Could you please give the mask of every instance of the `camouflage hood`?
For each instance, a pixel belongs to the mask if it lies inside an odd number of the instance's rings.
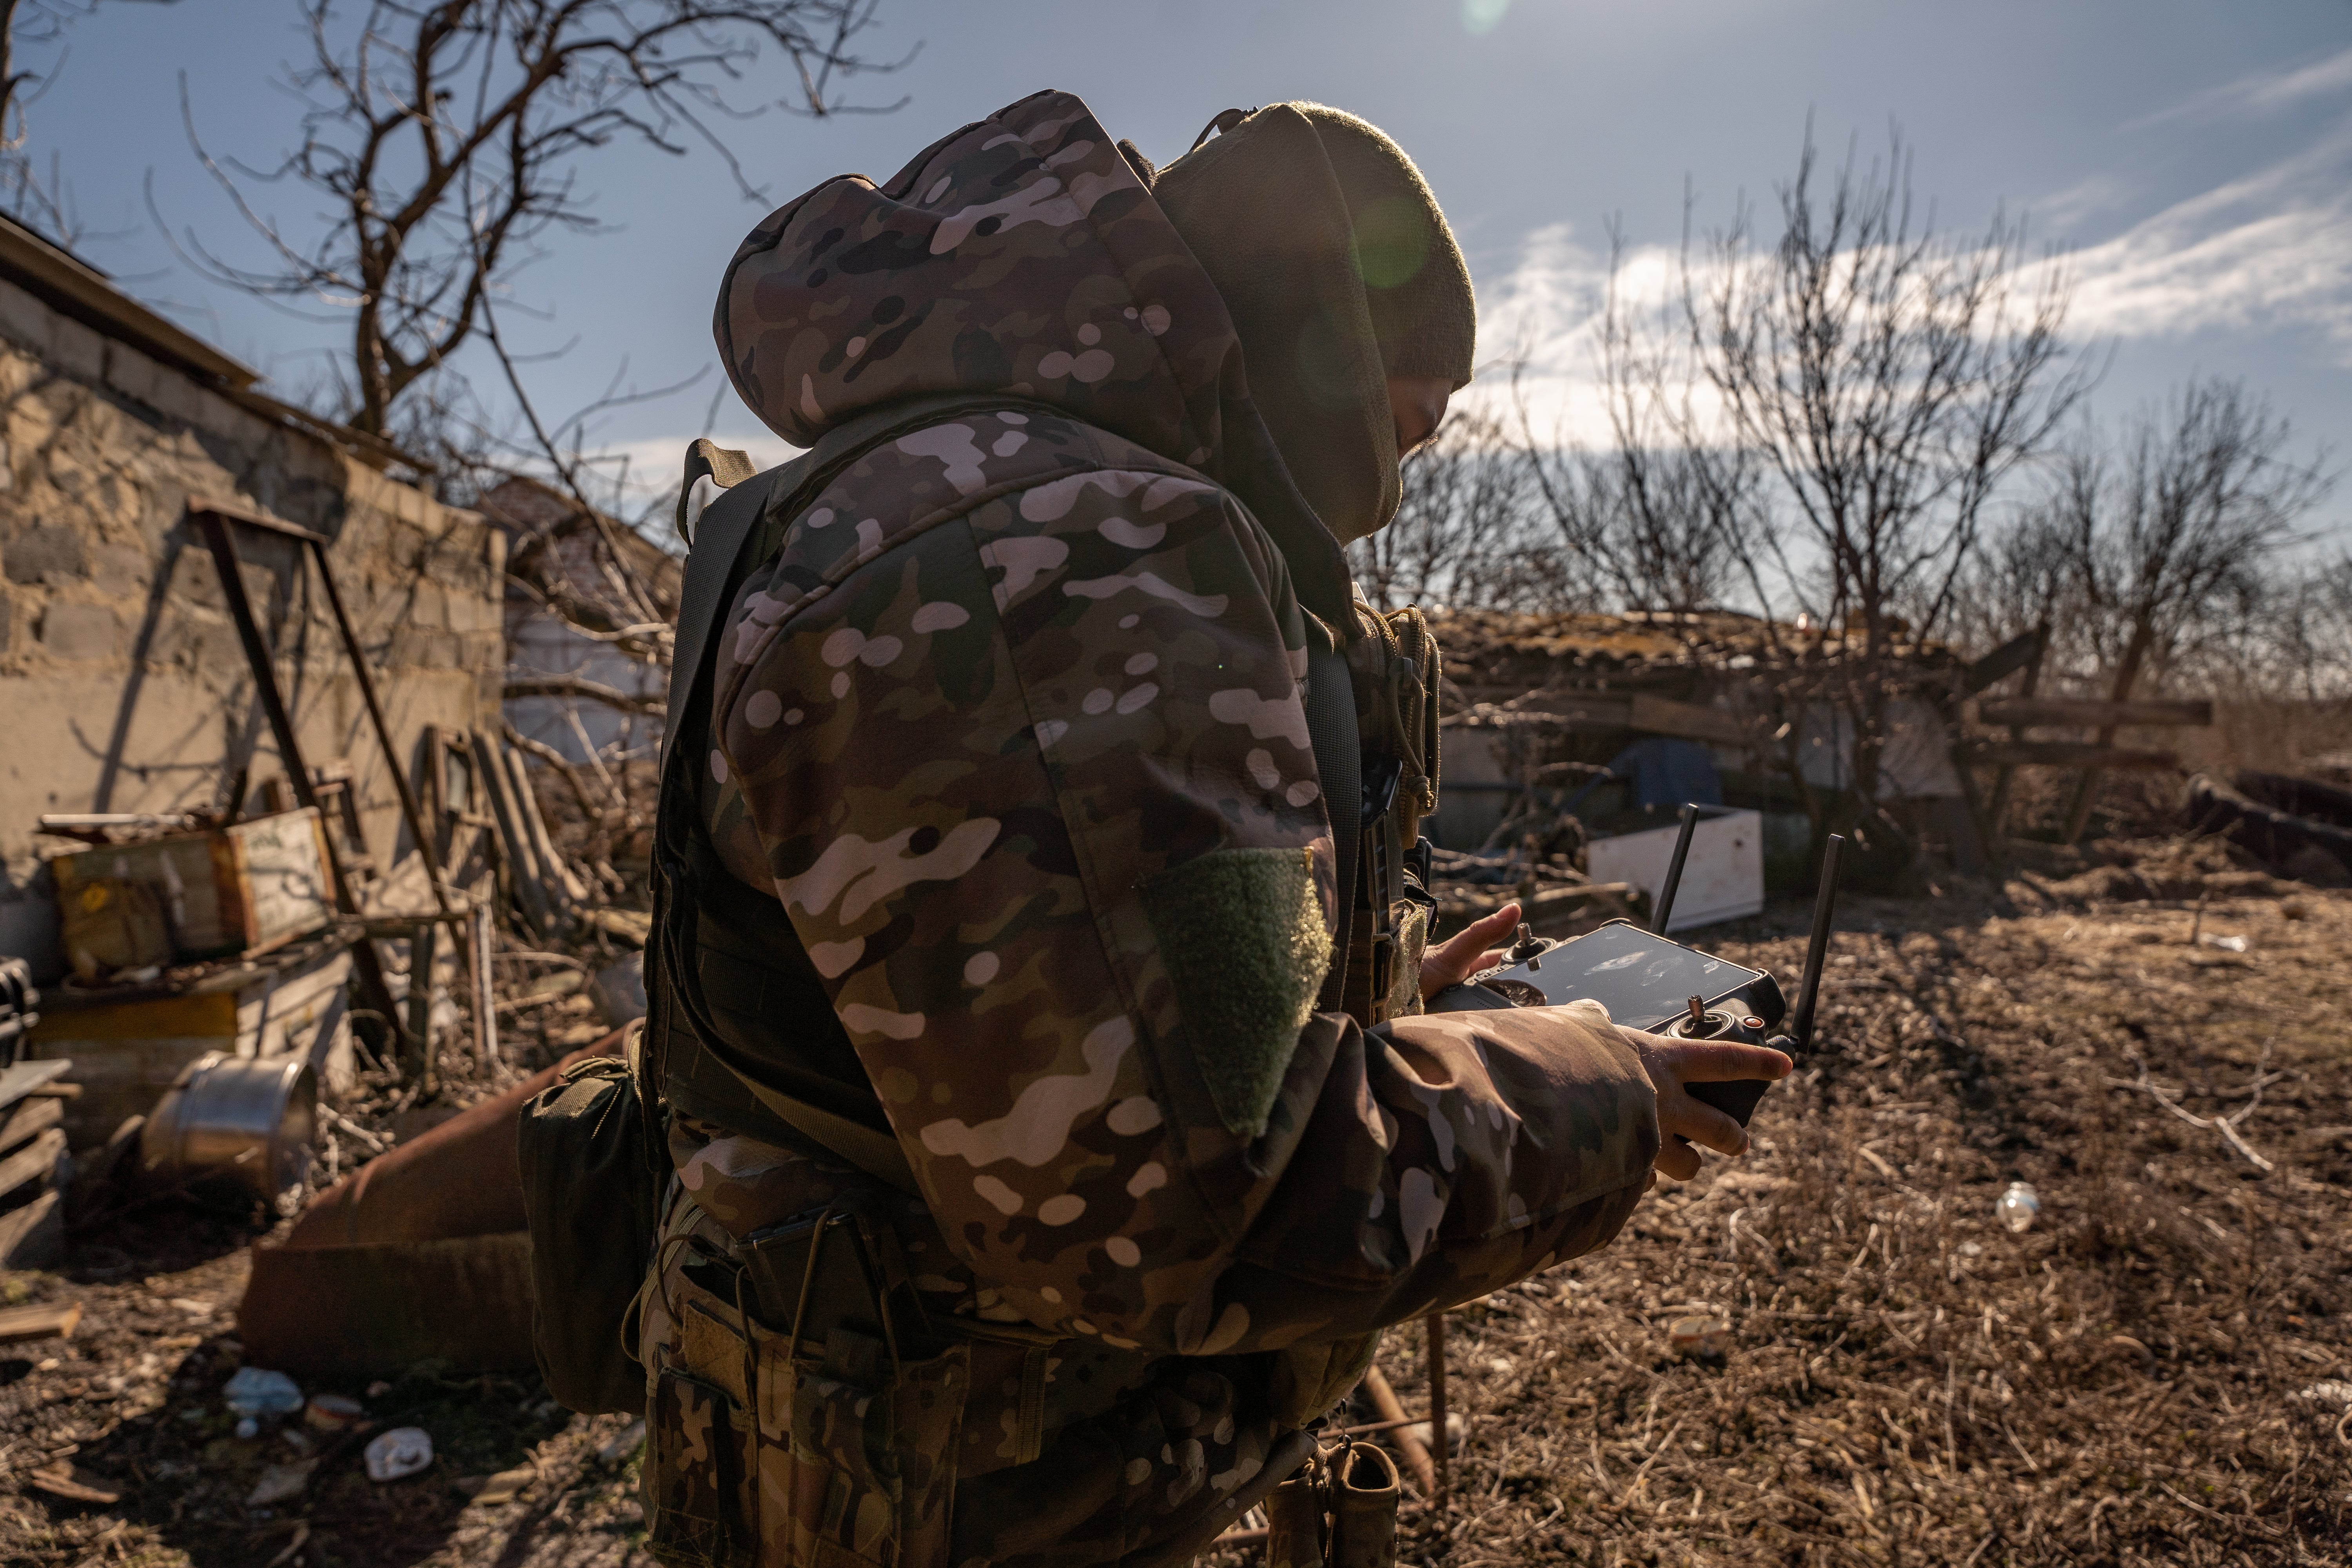
[[[881,186],[861,176],[836,176],[770,215],[740,245],[721,281],[713,325],[719,354],[740,397],[780,437],[806,447],[835,425],[886,404],[936,394],[995,395],[1049,405],[1217,480],[1248,506],[1288,559],[1301,602],[1330,624],[1349,626],[1347,568],[1337,542],[1298,489],[1249,393],[1238,333],[1215,285],[1090,110],[1075,95],[1045,90],[942,138]]]

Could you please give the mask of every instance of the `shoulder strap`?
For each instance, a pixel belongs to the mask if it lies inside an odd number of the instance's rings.
[[[1337,635],[1311,614],[1307,620],[1308,677],[1305,705],[1307,728],[1333,837],[1338,910],[1332,961],[1318,1005],[1325,1012],[1341,1008],[1356,898],[1355,885],[1361,845],[1361,753],[1353,689],[1346,656]]]
[[[722,1058],[714,1057],[761,1104],[803,1135],[845,1160],[867,1174],[914,1196],[922,1195],[904,1152],[893,1135],[795,1098],[743,1074]]]
[[[673,646],[672,672],[657,776],[666,770],[677,733],[688,721],[688,707],[700,683],[705,653],[738,555],[766,510],[763,501],[780,486],[795,492],[803,488],[802,476],[814,466],[812,451],[762,476],[735,484],[702,510],[685,566]]]

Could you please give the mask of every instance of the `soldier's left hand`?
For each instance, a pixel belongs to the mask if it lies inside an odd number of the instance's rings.
[[[1489,946],[1511,937],[1522,921],[1521,906],[1516,900],[1467,926],[1436,948],[1424,952],[1420,971],[1420,990],[1424,1003],[1447,987],[1461,983],[1473,974],[1502,963],[1507,954],[1505,948]]]

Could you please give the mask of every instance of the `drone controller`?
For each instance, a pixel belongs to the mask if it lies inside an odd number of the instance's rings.
[[[1696,820],[1696,807],[1686,807],[1650,931],[1621,919],[1566,941],[1538,938],[1524,923],[1503,964],[1436,994],[1427,1005],[1434,1013],[1597,1001],[1619,1025],[1678,1038],[1765,1045],[1794,1056],[1809,1047],[1819,986],[1832,925],[1843,837],[1832,835],[1824,855],[1803,976],[1792,1016],[1773,976],[1670,940],[1664,936]],[[1688,1085],[1692,1096],[1747,1123],[1768,1086],[1763,1079]],[[1791,1025],[1785,1033],[1772,1033],[1786,1016]]]

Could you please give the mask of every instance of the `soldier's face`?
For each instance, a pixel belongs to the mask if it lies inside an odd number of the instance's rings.
[[[1442,377],[1390,377],[1387,381],[1388,398],[1394,421],[1397,451],[1401,460],[1434,437],[1447,409],[1452,388],[1448,380]]]

